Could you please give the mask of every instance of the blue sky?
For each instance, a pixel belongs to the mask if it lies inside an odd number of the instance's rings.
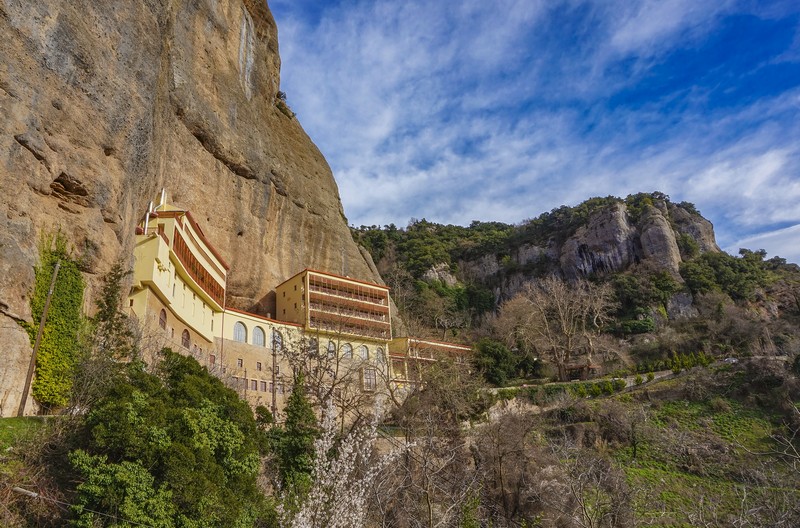
[[[517,223],[564,204],[572,206],[590,197],[660,190],[676,201],[692,201],[715,225],[719,246],[735,254],[739,247],[760,248],[800,263],[800,3],[711,0],[521,1],[272,0],[268,3],[278,23],[283,87],[293,111],[332,167],[350,224],[406,224],[412,218],[466,225],[474,219]]]

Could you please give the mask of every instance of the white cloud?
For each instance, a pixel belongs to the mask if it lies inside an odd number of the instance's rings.
[[[671,40],[677,33],[686,38],[686,33],[707,32],[715,17],[731,3],[727,1],[701,2],[694,0],[646,0],[641,2],[619,3],[612,4],[612,10],[619,13],[618,21],[609,40],[609,47],[620,54],[647,56],[671,47]]]
[[[725,249],[728,253],[737,254],[740,247],[753,250],[762,249],[766,250],[769,256],[779,256],[786,259],[789,262],[800,263],[800,224],[789,227],[767,232],[751,236],[738,240]]]
[[[714,94],[705,86],[663,95],[635,106],[607,104],[609,99],[649,75],[651,66],[677,46],[699,42],[715,29],[721,17],[740,8],[730,1],[709,3],[674,0],[627,2],[464,1],[459,3],[385,0],[331,4],[312,18],[291,15],[295,2],[279,3],[289,16],[279,19],[284,86],[293,109],[334,170],[348,218],[355,224],[404,224],[412,217],[463,225],[475,219],[517,222],[563,204],[575,204],[591,196],[661,190],[678,200],[693,201],[717,226],[721,245],[780,223],[800,222],[800,90],[753,100],[748,106],[715,107]],[[574,22],[565,33],[560,16]],[[578,11],[585,11],[581,24],[572,19]]]

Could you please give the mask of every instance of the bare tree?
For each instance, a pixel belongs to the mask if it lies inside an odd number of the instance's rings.
[[[589,361],[596,348],[596,342],[604,323],[610,319],[610,312],[613,306],[611,288],[607,284],[596,285],[582,279],[569,283],[553,276],[526,285],[521,293],[503,305],[497,324],[514,341],[538,350],[548,355],[558,368],[559,378],[563,380],[567,377],[566,366],[574,356],[581,352],[587,352]]]
[[[552,443],[551,447],[556,458],[560,461],[565,481],[555,482],[551,489],[547,490],[543,499],[557,513],[555,523],[560,526],[565,522],[583,528],[624,528],[634,526],[634,520],[632,507],[634,495],[633,490],[627,485],[624,473],[613,465],[612,461],[589,451],[562,443]]]
[[[282,355],[289,364],[294,372],[303,371],[305,378],[305,387],[315,405],[322,409],[331,401],[337,408],[337,412],[342,430],[349,419],[353,417],[359,410],[371,408],[377,395],[386,393],[386,386],[378,381],[388,380],[387,347],[381,346],[370,348],[358,344],[359,337],[344,332],[348,318],[343,314],[341,323],[334,329],[307,334],[300,341],[285,346]]]
[[[470,499],[480,492],[480,475],[470,463],[468,443],[461,425],[461,420],[468,415],[478,393],[476,381],[460,364],[440,361],[423,371],[421,388],[413,392],[395,413],[395,421],[406,435],[403,440],[392,440],[409,446],[408,450],[384,473],[378,487],[391,492],[374,494],[372,509],[382,516],[374,519],[375,523],[386,526],[431,528],[457,525],[463,509]]]

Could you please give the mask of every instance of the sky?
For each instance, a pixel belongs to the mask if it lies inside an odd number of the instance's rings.
[[[590,197],[662,191],[675,202],[690,201],[714,224],[718,245],[736,255],[739,248],[762,249],[800,264],[800,1],[661,0],[590,1],[572,0],[371,0],[269,0],[278,25],[283,92],[301,124],[326,157],[334,173],[348,220],[352,225],[407,225],[412,218],[467,226],[473,220],[519,223],[562,205],[575,205]]]

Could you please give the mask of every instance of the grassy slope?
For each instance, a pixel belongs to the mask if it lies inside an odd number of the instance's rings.
[[[625,442],[617,442],[607,446],[612,457],[625,473],[630,484],[644,492],[639,495],[635,508],[640,521],[666,526],[694,526],[704,522],[728,523],[742,515],[751,516],[753,508],[772,507],[777,514],[782,507],[800,502],[800,474],[784,461],[752,453],[771,451],[778,446],[770,435],[786,431],[782,416],[758,406],[749,398],[741,399],[737,391],[742,383],[742,371],[711,370],[713,386],[703,399],[686,399],[686,385],[692,382],[690,376],[649,385],[635,392],[613,397],[631,413],[638,406],[646,393],[646,418],[640,427],[637,457],[633,459],[633,448]],[[602,400],[595,404],[602,407]]]

